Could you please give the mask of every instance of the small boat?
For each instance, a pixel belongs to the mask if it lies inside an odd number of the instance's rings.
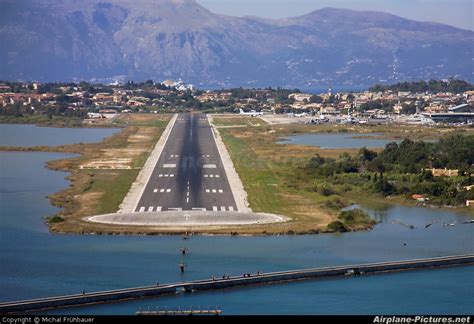
[[[474,224],[474,219],[471,219],[471,220],[463,222],[463,224]]]

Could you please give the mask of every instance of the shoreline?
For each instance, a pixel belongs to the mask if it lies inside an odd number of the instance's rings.
[[[126,127],[126,123],[114,123],[116,117],[111,119],[99,120],[88,119],[72,118],[71,119],[58,117],[53,117],[53,119],[40,118],[38,119],[25,117],[0,116],[0,124],[11,125],[33,125],[38,127],[59,128],[92,128],[99,129],[118,128],[122,128]]]
[[[218,235],[261,236],[278,235],[304,235],[326,233],[335,233],[315,222],[309,222],[307,228],[292,228],[302,221],[292,219],[281,227],[275,227],[270,224],[244,225],[189,226],[180,228],[173,226],[167,228],[154,226],[149,227],[137,225],[133,225],[133,227],[120,225],[104,226],[100,225],[90,226],[85,222],[80,221],[78,217],[68,220],[68,216],[77,212],[78,206],[67,204],[69,199],[76,198],[71,190],[81,186],[84,179],[78,176],[79,166],[80,162],[91,158],[91,151],[98,147],[102,150],[113,147],[115,137],[124,137],[128,138],[133,135],[127,126],[115,134],[97,143],[83,144],[71,144],[52,147],[48,146],[28,147],[0,147],[0,151],[47,152],[78,154],[78,156],[57,160],[47,161],[47,169],[69,172],[66,178],[70,183],[69,188],[62,189],[48,197],[51,204],[62,209],[55,215],[62,219],[73,221],[75,226],[65,228],[63,222],[53,223],[46,221],[48,227],[51,233],[74,234],[125,235],[182,235],[188,233],[195,235],[211,236]],[[369,197],[370,201],[388,205],[401,205],[413,207],[424,207],[398,196],[389,198]],[[453,211],[459,213],[470,213],[470,211],[461,207],[430,206],[424,208],[433,208]],[[375,226],[366,224],[349,230],[354,231],[371,230]],[[81,217],[90,217],[90,215],[85,215]]]

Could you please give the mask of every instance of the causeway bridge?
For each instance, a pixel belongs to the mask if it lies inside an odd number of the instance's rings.
[[[295,281],[336,277],[346,277],[404,271],[446,267],[474,265],[474,254],[462,255],[398,261],[364,264],[347,265],[296,270],[231,276],[224,278],[199,280],[184,282],[131,288],[96,292],[26,300],[6,302],[0,303],[0,313],[16,313],[68,307],[81,306],[100,303],[106,303],[181,293],[192,293],[201,291],[270,284]]]

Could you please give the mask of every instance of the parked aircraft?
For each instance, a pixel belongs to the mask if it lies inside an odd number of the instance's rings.
[[[263,112],[258,112],[254,110],[253,110],[249,112],[244,112],[241,108],[239,114],[240,115],[255,117],[261,115],[263,115]]]

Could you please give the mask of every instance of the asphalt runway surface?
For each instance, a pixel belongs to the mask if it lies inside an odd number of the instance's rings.
[[[135,212],[183,211],[187,210],[223,212],[224,211],[232,212],[237,210],[232,192],[224,170],[211,128],[206,115],[198,113],[184,113],[179,114],[161,154],[136,208]]]

